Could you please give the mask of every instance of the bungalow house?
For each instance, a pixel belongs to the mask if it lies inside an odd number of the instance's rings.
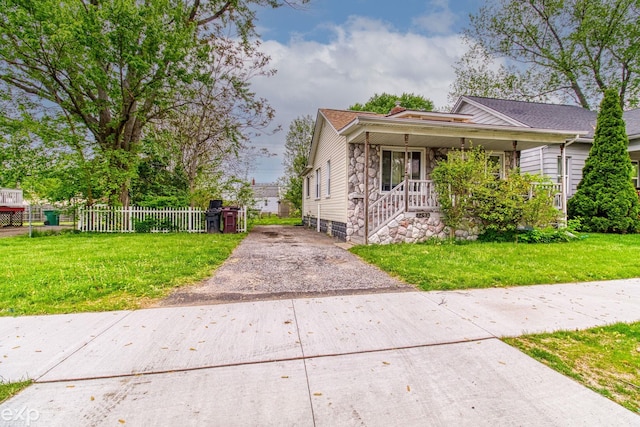
[[[302,221],[308,226],[353,243],[417,242],[433,237],[446,237],[448,232],[443,224],[430,175],[438,159],[444,158],[449,150],[469,148],[470,143],[482,146],[491,153],[490,160],[498,164],[501,176],[520,165],[522,153],[546,147],[557,151],[590,134],[581,125],[574,128],[525,125],[508,121],[492,122],[461,104],[458,112],[446,113],[411,111],[397,106],[387,115],[364,112],[324,109],[318,111],[310,152],[308,166],[304,174]],[[457,230],[459,236],[466,237],[465,231]]]
[[[592,144],[597,117],[597,113],[577,106],[549,104],[466,96],[461,96],[452,111],[456,113],[472,115],[476,122],[499,125],[548,129],[577,129],[587,132],[568,144],[552,145],[545,145],[521,151],[519,167],[523,173],[535,173],[548,176],[562,186],[562,177],[566,170],[565,194],[568,199],[574,194],[582,177],[582,170]],[[640,160],[640,109],[625,111],[623,117],[626,123],[626,130],[630,141],[628,150],[634,166],[633,181],[637,189],[640,189],[640,182],[638,165]]]

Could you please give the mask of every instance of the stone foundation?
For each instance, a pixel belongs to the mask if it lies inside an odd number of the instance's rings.
[[[440,212],[431,212],[427,213],[404,213],[400,214],[393,220],[379,230],[369,238],[369,243],[374,244],[415,243],[422,242],[431,239],[446,239],[450,237],[450,230],[442,221]],[[475,240],[479,234],[477,229],[469,230],[456,230],[454,234],[456,239],[465,240]]]

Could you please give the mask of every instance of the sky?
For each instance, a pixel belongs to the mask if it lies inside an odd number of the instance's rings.
[[[265,133],[251,141],[253,146],[267,149],[276,156],[260,159],[250,173],[249,178],[259,183],[274,182],[285,173],[282,164],[286,133],[292,120],[299,116],[310,115],[315,119],[319,108],[347,109],[350,105],[366,102],[373,94],[385,92],[399,95],[405,92],[421,95],[433,101],[437,109],[447,108],[449,88],[454,78],[453,63],[467,51],[460,34],[463,28],[468,25],[469,14],[476,12],[481,4],[481,0],[311,0],[309,4],[299,8],[260,9],[257,13],[257,30],[261,37],[261,50],[271,57],[270,66],[278,71],[274,77],[254,79],[252,86],[258,97],[265,97],[277,112],[271,129],[281,126],[282,130],[272,134]]]

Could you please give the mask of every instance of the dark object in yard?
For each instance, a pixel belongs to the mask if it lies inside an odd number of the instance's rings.
[[[207,233],[221,233],[221,224],[222,200],[210,200],[209,204],[209,208],[206,212],[206,227]]]
[[[237,228],[238,216],[239,208],[237,207],[222,207],[223,229],[223,233],[237,233]]]
[[[44,210],[43,213],[46,216],[47,220],[46,220],[44,225],[57,226],[59,225],[59,212],[54,210]]]

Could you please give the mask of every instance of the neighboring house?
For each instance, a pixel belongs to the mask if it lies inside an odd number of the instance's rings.
[[[582,170],[592,144],[598,113],[576,106],[538,103],[467,96],[462,96],[454,107],[453,112],[471,114],[478,123],[534,128],[571,130],[578,129],[587,132],[578,138],[563,145],[545,145],[532,149],[522,151],[519,165],[522,172],[545,175],[562,186],[562,177],[566,172],[566,198],[572,197],[582,177]],[[640,160],[640,108],[623,113],[629,142],[629,152],[634,166],[633,181],[637,189],[640,189],[640,182],[638,165]],[[566,165],[563,171],[562,164]]]
[[[280,196],[280,186],[274,183],[269,183],[257,184],[253,181],[252,186],[255,201],[254,208],[261,211],[259,212],[264,213],[279,215]]]
[[[359,243],[417,242],[433,237],[447,237],[448,232],[441,219],[437,199],[430,176],[437,160],[445,157],[451,148],[468,148],[471,142],[476,146],[482,146],[491,153],[490,159],[498,164],[501,176],[519,164],[521,155],[525,150],[538,150],[543,146],[559,150],[563,146],[589,134],[582,127],[557,129],[543,126],[524,126],[520,123],[488,122],[471,110],[469,114],[410,111],[397,106],[387,115],[364,112],[324,109],[318,111],[311,147],[308,166],[304,174],[303,203],[302,216],[306,225],[344,240]],[[456,230],[459,237],[467,237],[466,231]]]
[[[0,227],[11,226],[22,226],[24,213],[25,209],[23,199],[23,194],[22,190],[14,189],[0,188]]]

